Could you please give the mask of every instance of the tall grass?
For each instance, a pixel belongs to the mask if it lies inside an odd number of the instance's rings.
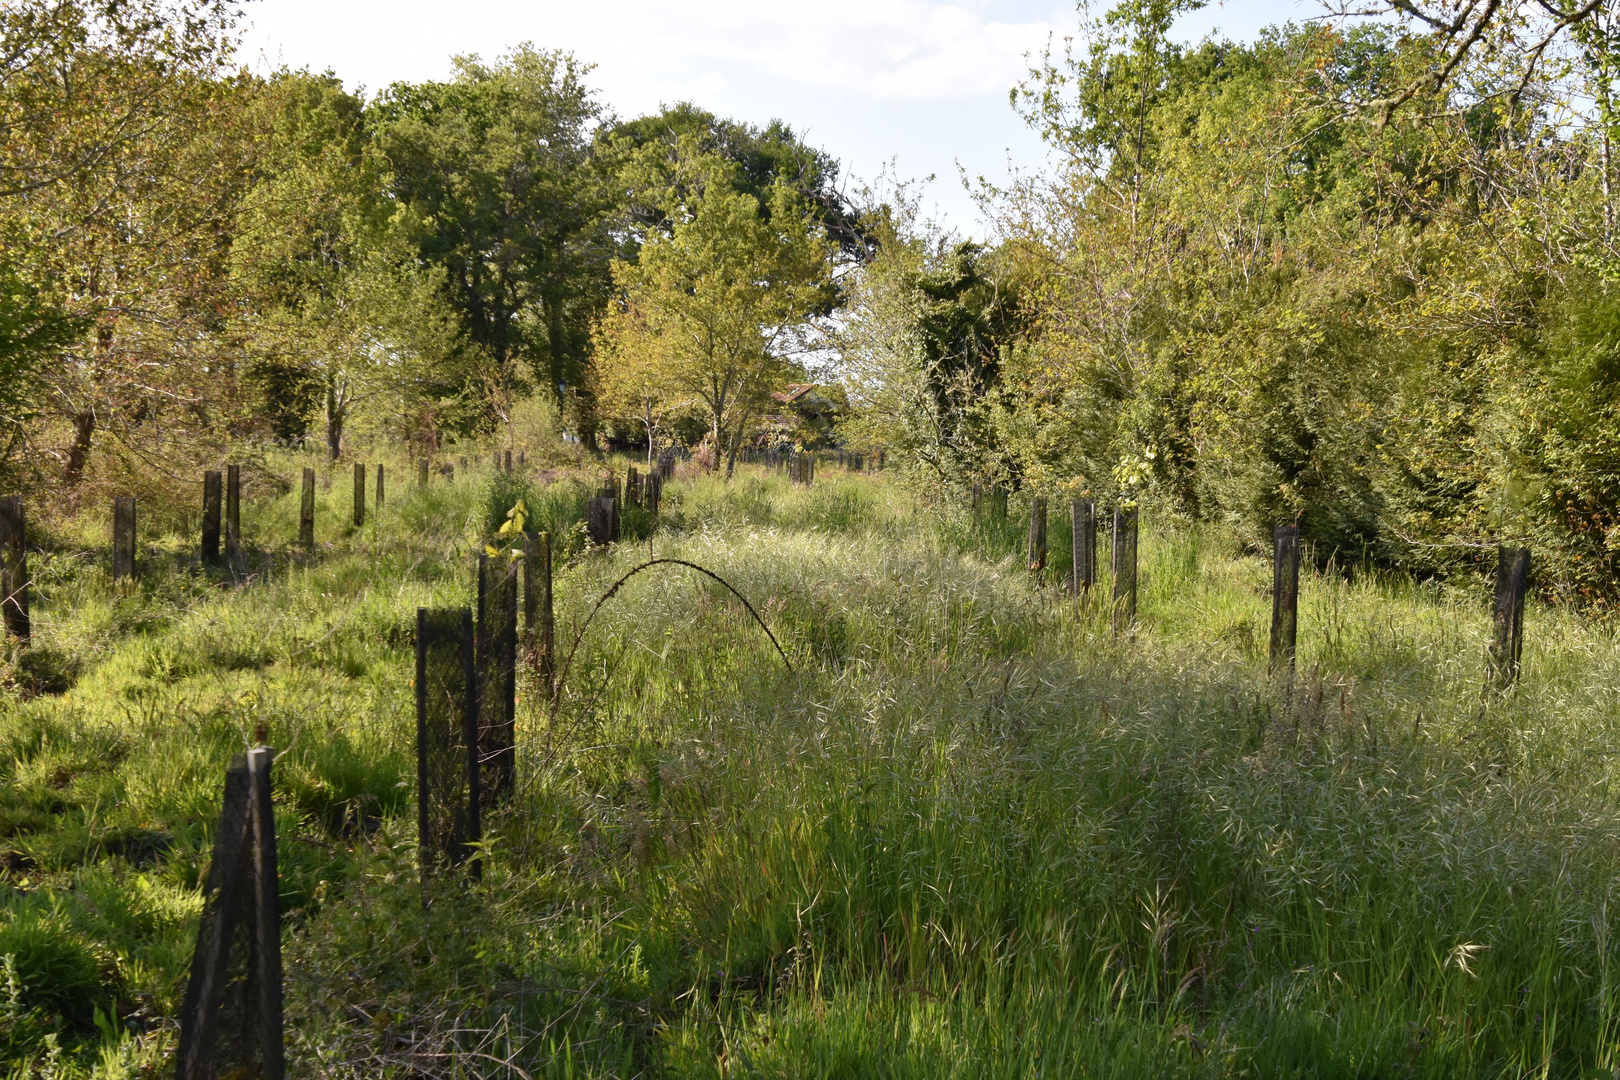
[[[537,686],[520,701],[520,789],[490,825],[484,880],[422,912],[414,865],[411,622],[414,607],[469,603],[472,554],[517,497],[557,536],[575,529],[591,477],[539,484],[478,473],[420,491],[401,483],[364,528],[344,527],[347,487],[323,495],[332,530],[310,554],[293,549],[297,492],[263,498],[245,512],[251,554],[240,570],[199,568],[183,535],[153,535],[144,579],[115,588],[73,521],[58,528],[39,557],[38,643],[75,674],[64,694],[34,694],[19,680],[0,709],[0,942],[20,989],[0,999],[0,1051],[15,1073],[130,1075],[162,1061],[185,971],[224,765],[262,723],[276,746],[291,1057],[298,1075],[1223,1076],[1608,1075],[1620,1065],[1611,909],[1620,880],[1614,756],[1620,653],[1606,625],[1533,606],[1521,684],[1506,697],[1484,693],[1485,596],[1328,569],[1304,582],[1297,676],[1268,672],[1269,568],[1216,532],[1145,521],[1138,628],[1116,638],[1101,604],[1067,597],[1067,507],[1053,509],[1046,573],[1026,571],[1027,506],[996,523],[873,478],[824,473],[808,490],[748,467],[730,485],[705,477],[667,487],[654,550],[715,569],[753,601],[790,653],[792,672],[726,589],[678,567],[636,576],[590,625],[554,723]],[[558,639],[569,640],[606,586],[647,554],[630,542],[608,552],[572,547],[558,563]]]

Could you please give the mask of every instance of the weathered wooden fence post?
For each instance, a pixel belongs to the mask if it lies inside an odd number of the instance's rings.
[[[521,448],[517,451],[517,467],[521,470],[526,468],[526,450]]]
[[[429,463],[427,459],[418,459],[418,488],[427,488],[429,476]]]
[[[600,495],[590,498],[587,504],[587,524],[588,534],[593,544],[604,547],[615,540],[614,520],[616,511],[615,500],[610,497]]]
[[[314,548],[315,486],[315,472],[313,468],[306,467],[303,471],[303,480],[300,513],[300,544],[307,548]]]
[[[1112,547],[1113,607],[1112,629],[1116,635],[1130,630],[1135,625],[1137,605],[1137,560],[1138,512],[1136,508],[1127,509],[1118,506],[1114,509]]]
[[[1494,635],[1489,658],[1489,673],[1491,681],[1498,690],[1505,691],[1515,682],[1519,674],[1522,651],[1523,616],[1528,587],[1531,559],[1531,549],[1499,546],[1493,608]]]
[[[481,837],[481,773],[478,748],[479,720],[473,615],[469,609],[418,609],[416,648],[419,862],[424,908],[430,904],[429,881],[436,871],[468,861]],[[475,860],[470,869],[476,879],[482,867]]]
[[[134,496],[119,496],[114,498],[112,550],[112,576],[114,581],[133,578],[135,570],[136,534],[136,501]]]
[[[627,505],[639,507],[641,503],[638,481],[638,475],[635,466],[631,465],[627,470],[625,485],[625,500]]]
[[[1038,573],[1044,569],[1047,556],[1047,499],[1043,496],[1032,497],[1029,531],[1029,543],[1028,570],[1032,573]]]
[[[376,487],[374,501],[375,508],[380,511],[384,503],[385,497],[385,471],[383,463],[378,463],[376,471]]]
[[[655,472],[649,475],[646,480],[648,493],[648,509],[657,517],[661,504],[661,494],[663,478],[660,474]]]
[[[548,698],[554,695],[555,657],[552,554],[549,531],[525,536],[524,610],[526,639],[525,652],[528,662],[537,669]]]
[[[1096,512],[1094,500],[1072,500],[1071,505],[1073,573],[1071,579],[1072,594],[1076,599],[1086,597],[1095,583],[1096,571]]]
[[[356,528],[363,526],[366,512],[366,466],[361,463],[356,463],[353,468],[353,523]]]
[[[971,493],[971,506],[972,512],[975,518],[979,517],[982,507],[982,503],[983,491],[981,482],[975,481],[972,486]]]
[[[218,562],[220,555],[220,541],[222,506],[222,475],[217,469],[204,472],[203,485],[203,507],[201,537],[201,559],[207,562]]]
[[[512,473],[513,469],[513,453],[510,449],[504,450],[504,472],[508,474]]]
[[[28,575],[25,544],[25,515],[23,498],[19,495],[0,498],[0,619],[6,633],[24,643],[30,642],[31,634],[28,591],[30,583]]]
[[[228,770],[190,975],[181,1013],[176,1080],[213,1080],[217,1077],[249,1076],[264,1080],[281,1080],[284,1074],[283,1013],[278,867],[272,803],[271,772],[275,750],[261,745],[235,759]]]
[[[476,644],[479,698],[478,744],[484,799],[509,798],[515,789],[515,705],[518,587],[516,562],[503,556],[479,555],[479,578]]]
[[[1273,608],[1270,638],[1270,663],[1274,672],[1284,667],[1292,675],[1296,658],[1298,597],[1301,554],[1299,529],[1296,525],[1279,525],[1274,528],[1274,571]]]
[[[232,464],[226,468],[225,516],[225,537],[227,554],[233,558],[240,555],[241,542],[240,509],[241,484],[240,479],[240,465]]]

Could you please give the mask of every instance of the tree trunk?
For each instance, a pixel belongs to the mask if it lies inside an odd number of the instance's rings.
[[[558,302],[553,299],[546,303],[548,318],[548,341],[549,363],[551,378],[551,390],[556,397],[559,411],[559,421],[563,418],[566,405],[562,388],[564,383],[563,370],[563,337],[561,313]]]
[[[74,439],[69,449],[67,462],[63,477],[64,485],[71,488],[77,486],[82,479],[90,450],[95,426],[95,412],[91,409],[84,409],[73,417]]]
[[[329,385],[327,399],[327,429],[326,433],[329,452],[332,460],[337,460],[341,454],[345,407],[340,403],[335,385]]]
[[[732,439],[727,461],[726,478],[728,482],[733,478],[735,464],[741,441],[745,434],[747,422],[750,418],[750,412],[745,410],[740,418]]]

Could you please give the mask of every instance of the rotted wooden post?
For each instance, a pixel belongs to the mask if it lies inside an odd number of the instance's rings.
[[[132,496],[119,496],[114,498],[112,553],[112,577],[114,581],[133,579],[135,572],[136,542],[136,499]]]
[[[1531,565],[1531,551],[1527,548],[1514,548],[1499,546],[1493,609],[1494,634],[1489,659],[1489,673],[1491,682],[1497,690],[1504,691],[1511,687],[1518,677],[1522,652],[1523,619]]]
[[[378,463],[376,470],[376,486],[374,500],[374,506],[380,511],[384,503],[385,495],[385,472],[383,463]]]
[[[363,526],[365,518],[366,506],[366,466],[361,463],[356,463],[353,468],[353,523],[356,528]]]
[[[30,642],[29,585],[25,544],[25,512],[23,498],[18,495],[0,498],[0,617],[6,633],[24,643]]]
[[[241,543],[240,511],[241,491],[240,465],[232,464],[226,468],[225,514],[225,537],[227,554],[233,558],[240,555]]]
[[[1047,499],[1043,496],[1036,496],[1032,499],[1029,533],[1028,570],[1032,573],[1038,573],[1045,568],[1047,553]]]
[[[504,452],[503,468],[505,473],[511,474],[513,470],[513,454],[511,450],[507,448]]]
[[[1295,665],[1297,638],[1297,613],[1301,551],[1298,525],[1279,525],[1274,528],[1274,574],[1273,607],[1270,642],[1270,664],[1274,671],[1284,668],[1291,674]]]
[[[1072,594],[1076,599],[1086,597],[1095,583],[1096,569],[1096,510],[1094,500],[1072,500],[1071,505],[1073,573],[1071,579]]]
[[[313,468],[306,467],[303,471],[300,516],[300,526],[299,543],[307,548],[314,548],[315,488],[315,472]]]

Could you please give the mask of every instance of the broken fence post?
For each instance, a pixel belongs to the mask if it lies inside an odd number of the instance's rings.
[[[1088,595],[1096,580],[1096,510],[1094,500],[1072,500],[1071,505],[1073,573],[1071,577],[1072,594],[1076,598],[1082,598]]]
[[[136,501],[134,496],[119,496],[114,498],[113,515],[112,560],[111,566],[113,581],[132,579],[135,572],[136,533]]]
[[[18,495],[0,498],[0,619],[6,633],[24,643],[31,639],[28,590],[29,586],[25,545],[25,515],[23,498]]]
[[[303,477],[300,513],[300,524],[299,543],[307,548],[314,548],[315,485],[315,472],[313,468],[306,467],[303,471]]]
[[[1137,552],[1138,512],[1136,508],[1115,507],[1113,518],[1112,569],[1113,585],[1113,610],[1112,629],[1115,634],[1126,632],[1134,626],[1136,619],[1137,597]]]
[[[356,528],[363,526],[366,512],[366,466],[361,463],[356,463],[353,468],[353,523]]]
[[[475,642],[479,698],[478,744],[482,794],[487,806],[492,800],[509,798],[515,790],[515,714],[518,565],[513,559],[479,555],[478,605]]]
[[[216,1077],[249,1076],[264,1080],[281,1080],[284,1073],[279,891],[271,786],[272,748],[261,746],[235,758],[228,771],[188,984],[181,1013],[176,1080],[212,1080]]]
[[[1531,562],[1531,549],[1499,546],[1493,612],[1494,633],[1489,659],[1489,673],[1492,684],[1499,690],[1506,690],[1515,682],[1519,674],[1522,649],[1523,619]]]
[[[481,774],[478,747],[478,702],[473,615],[469,609],[421,609],[417,611],[416,661],[419,863],[424,908],[430,905],[429,884],[435,872],[467,862],[480,839]],[[470,867],[472,877],[479,877],[480,865],[475,860]]]
[[[380,511],[384,503],[385,493],[385,472],[383,463],[378,463],[376,471],[376,486],[374,500],[374,507]]]
[[[1032,499],[1029,532],[1028,559],[1028,570],[1032,573],[1038,573],[1044,569],[1047,556],[1047,499],[1043,496],[1036,496]]]
[[[597,496],[590,499],[587,505],[587,530],[592,543],[598,546],[605,546],[614,540],[615,500],[605,496]]]
[[[1295,666],[1297,639],[1297,613],[1301,551],[1299,528],[1295,524],[1274,526],[1274,572],[1273,605],[1270,640],[1270,665],[1275,672],[1284,666],[1291,675]]]
[[[218,562],[220,555],[220,541],[222,506],[222,474],[215,469],[204,472],[203,485],[203,506],[201,548],[201,558],[207,562]]]

